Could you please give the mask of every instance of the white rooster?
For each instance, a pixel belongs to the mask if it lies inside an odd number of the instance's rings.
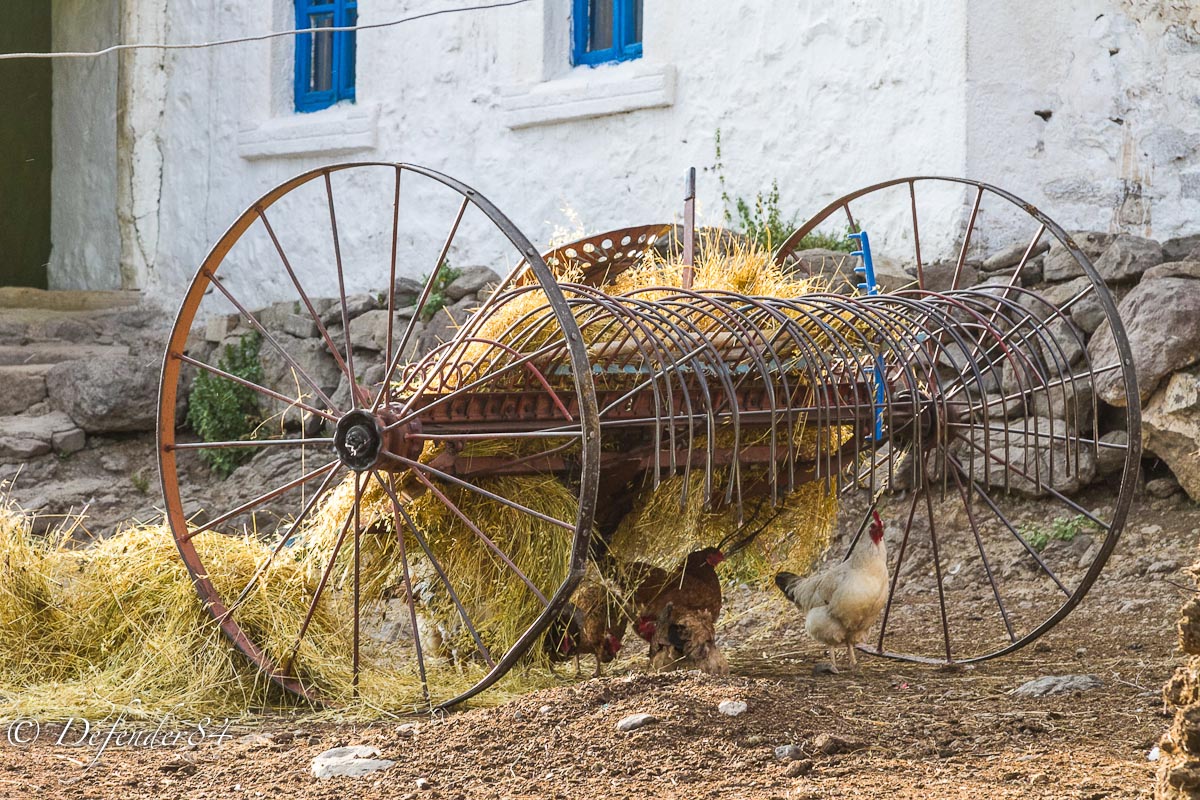
[[[873,510],[868,542],[856,547],[849,559],[820,573],[805,577],[786,572],[779,572],[775,578],[776,585],[805,615],[805,629],[812,638],[829,647],[831,668],[836,673],[836,647],[846,647],[851,667],[856,668],[855,645],[864,639],[866,633],[885,605],[888,587],[888,573],[883,525],[877,512]]]

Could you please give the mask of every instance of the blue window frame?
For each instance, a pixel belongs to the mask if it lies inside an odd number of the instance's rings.
[[[594,65],[602,63],[624,61],[639,58],[642,54],[642,22],[643,0],[573,0],[573,63],[577,65]]]
[[[354,26],[357,22],[357,0],[295,0],[297,29],[311,29],[314,32],[295,35],[295,109],[301,112],[310,112],[328,107],[341,100],[355,100],[355,56],[356,44],[355,31],[324,31],[320,29]]]

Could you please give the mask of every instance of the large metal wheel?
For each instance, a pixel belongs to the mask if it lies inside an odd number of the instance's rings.
[[[251,205],[213,246],[184,296],[164,356],[158,422],[160,476],[170,528],[202,601],[229,639],[278,686],[318,703],[338,703],[359,695],[391,709],[420,710],[457,703],[493,685],[524,655],[564,604],[584,571],[598,486],[599,424],[587,353],[566,300],[542,258],[510,220],[476,191],[445,175],[411,164],[357,163],[324,167],[287,180]],[[456,450],[501,438],[547,441],[535,424],[504,429],[465,426],[457,412],[465,402],[504,389],[514,372],[537,371],[531,359],[479,339],[477,325],[443,326],[439,337],[418,348],[416,332],[441,302],[439,275],[464,253],[514,265],[500,289],[520,278],[542,292],[557,327],[546,333],[540,353],[553,349],[568,367],[554,389],[541,380],[549,401],[573,422],[554,436],[572,454],[570,474],[560,476],[571,501],[555,515],[493,490],[485,478],[453,475],[425,456],[434,445]],[[470,579],[422,531],[411,505],[417,498],[436,503],[465,539],[507,571],[508,581],[535,612],[491,636],[480,634],[487,622],[469,598],[501,589],[465,585]],[[248,390],[270,422],[249,434],[222,441],[199,441],[184,429],[176,407],[197,375],[213,376]],[[475,515],[481,508],[518,516],[542,536],[567,537],[571,554],[550,584],[527,577],[506,551],[503,534]],[[250,447],[282,454],[269,480],[248,501],[214,505],[203,454]],[[224,332],[236,318],[239,329],[260,336],[262,378],[239,378],[216,366],[219,354],[204,347],[204,326]],[[371,537],[388,537],[397,575],[388,600],[367,600],[363,554]],[[443,599],[466,651],[449,658],[436,650],[424,604],[434,594]],[[296,577],[287,596],[261,598],[279,569]],[[230,567],[249,541],[262,557],[251,572]],[[487,371],[473,374],[468,349],[491,347]],[[324,548],[306,546],[304,535],[323,524],[329,537]],[[355,317],[351,306],[373,300],[376,312]],[[425,275],[418,291],[396,278]],[[288,325],[306,329],[314,338],[290,337]],[[373,492],[377,505],[369,510],[363,496]],[[284,293],[289,301],[265,305]]]
[[[905,660],[940,663],[979,661],[1010,653],[1043,635],[1080,603],[1116,544],[1133,497],[1140,459],[1140,405],[1129,348],[1113,297],[1088,257],[1058,225],[1030,204],[994,186],[962,179],[912,176],[867,187],[832,202],[792,234],[776,253],[777,262],[812,269],[816,256],[801,260],[796,253],[815,242],[810,234],[839,237],[863,227],[873,235],[876,267],[888,280],[882,297],[827,301],[833,309],[850,302],[881,327],[880,337],[905,346],[878,346],[923,378],[906,399],[888,398],[887,406],[919,405],[923,430],[900,437],[886,428],[843,485],[847,493],[867,488],[869,510],[877,506],[887,519],[891,583],[882,622],[862,650]],[[1116,356],[1094,364],[1084,329],[1108,337],[1110,329]],[[1052,258],[1056,281],[1041,296],[1029,288]],[[840,282],[858,260],[848,258],[835,274]],[[1109,475],[1100,490],[1087,488],[1098,473]],[[866,515],[848,550],[861,541]]]

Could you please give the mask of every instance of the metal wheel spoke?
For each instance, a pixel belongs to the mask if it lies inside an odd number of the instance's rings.
[[[284,361],[301,377],[305,380],[321,400],[333,411],[338,411],[337,407],[321,389],[314,380],[277,341],[245,306],[241,304],[223,284],[221,280],[209,269],[202,273],[208,278],[211,284],[215,286],[261,336],[268,341]]]
[[[400,195],[401,169],[397,166],[395,172],[395,182],[393,206],[392,230],[389,273],[388,310],[384,356],[384,363],[388,365],[392,356],[392,350],[395,312],[396,280],[396,273],[398,242],[399,208]],[[377,409],[377,403],[373,403],[372,407]]]
[[[971,529],[981,558],[985,573],[990,585],[1008,635],[1011,642],[1016,642],[1017,638],[1015,634],[1006,608],[1001,597],[1000,592],[987,557],[969,496],[965,489],[959,472],[956,468],[952,473],[966,512]]]
[[[272,439],[260,439],[165,444],[164,450],[194,450],[217,449],[249,447],[272,447],[318,445],[329,445],[333,444],[333,439],[328,437],[320,438]]]
[[[309,405],[298,400],[279,393],[181,353],[171,352],[170,357],[245,387],[255,392],[280,401],[292,407],[305,411],[331,422],[336,422],[338,417],[324,410]]]
[[[433,268],[417,301],[413,316],[409,319],[399,343],[396,353],[392,356],[379,393],[372,404],[372,411],[377,410],[379,405],[387,394],[387,389],[422,311],[427,303],[436,281],[469,203],[469,198],[464,197],[460,205],[452,225]],[[414,397],[418,396],[425,386],[419,391],[414,393]]]
[[[327,199],[339,292],[339,298],[346,352],[347,373],[346,377],[349,382],[352,408],[358,409],[359,402],[350,329],[350,320],[348,312],[344,273],[330,174],[327,170],[324,174],[324,181]]]
[[[912,492],[912,501],[895,563],[892,572],[888,595],[882,617],[877,648],[881,653],[883,650],[883,642],[895,596],[902,565],[912,528],[919,499],[924,489]]]
[[[1049,567],[1044,561],[1039,554],[1011,522],[994,501],[983,486],[976,480],[970,479],[969,481],[978,495],[992,510],[995,515],[1035,561],[1043,572],[1055,583],[1065,596],[1070,597],[1071,593],[1067,587]],[[963,466],[953,455],[947,457],[954,462],[959,474],[965,474]]]
[[[229,617],[247,599],[253,588],[277,555],[287,546],[292,537],[288,535],[279,534],[277,543],[270,553],[260,562],[249,580],[233,603],[229,605],[224,615]],[[331,470],[317,490],[308,501],[301,512],[288,528],[289,535],[297,531],[327,490],[338,473],[336,469]]]
[[[457,517],[533,592],[543,606],[547,606],[549,602],[545,596],[508,556],[500,550],[490,538],[483,533],[481,529],[464,514],[459,507],[455,504],[428,479],[418,471],[414,471],[413,475],[445,506]]]
[[[340,464],[340,460],[334,460],[314,470],[275,489],[260,495],[211,521],[200,528],[194,529],[179,537],[180,542],[186,542],[201,533],[213,530],[219,525],[242,514],[253,508],[277,497],[327,472],[335,470]]]
[[[526,506],[501,496],[423,463],[383,450],[385,455],[416,470],[422,471],[435,476],[440,479],[474,492],[482,496],[527,514],[535,518],[573,532],[576,530],[576,526],[561,520],[556,519]]]
[[[352,682],[353,692],[357,695],[360,667],[360,647],[361,601],[360,582],[361,540],[362,531],[361,514],[362,486],[356,475],[355,484],[353,514],[354,528],[352,578],[352,606],[353,610],[352,653]]]
[[[484,643],[441,564],[419,528],[404,509],[389,484],[380,480],[392,503],[394,512],[399,513],[404,519],[408,527],[429,560],[431,565],[446,589],[459,615],[467,629],[478,651],[490,668],[494,668],[495,663],[488,649]],[[379,480],[379,473],[374,473]]]
[[[945,649],[946,663],[953,663],[953,659],[942,574],[940,564],[940,556],[936,532],[936,526],[930,494],[927,489],[923,489],[919,492],[924,496],[930,533],[930,540],[933,553],[933,564],[935,572],[940,613]]]
[[[282,670],[289,672],[294,665],[294,661],[304,637],[310,625],[320,599],[323,594],[353,520],[353,515],[347,514],[329,557],[307,609],[294,642],[282,664]],[[360,477],[359,473],[354,473],[356,496],[360,488]]]
[[[406,602],[409,612],[410,622],[413,633],[414,649],[418,664],[419,677],[426,706],[432,709],[427,673],[420,633],[420,627],[416,612],[416,602],[401,521],[401,507],[390,487],[380,474],[373,471],[373,476],[383,486],[391,501],[393,513],[393,519],[401,560]],[[405,513],[410,528],[415,530],[415,526]]]
[[[333,341],[309,297],[303,288],[289,261],[276,235],[265,214],[265,210],[256,206],[255,209],[260,220],[263,224],[301,300],[318,330],[328,349],[343,374],[350,376],[350,370]]]

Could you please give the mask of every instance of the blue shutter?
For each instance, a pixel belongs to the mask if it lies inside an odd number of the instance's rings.
[[[354,31],[319,33],[320,29],[353,26],[357,21],[357,0],[295,0],[297,29],[314,29],[313,33],[295,35],[295,82],[294,95],[296,111],[304,112],[315,111],[332,105],[340,100],[355,100],[355,79],[356,37]]]
[[[642,56],[642,38],[641,23],[643,0],[573,0],[573,11],[572,15],[573,35],[572,62],[576,65],[592,65],[636,59]],[[611,4],[611,14],[597,13],[596,5],[603,3],[606,9]],[[605,46],[598,46],[593,40],[593,30],[597,33],[596,38]],[[595,31],[597,24],[601,29]]]

